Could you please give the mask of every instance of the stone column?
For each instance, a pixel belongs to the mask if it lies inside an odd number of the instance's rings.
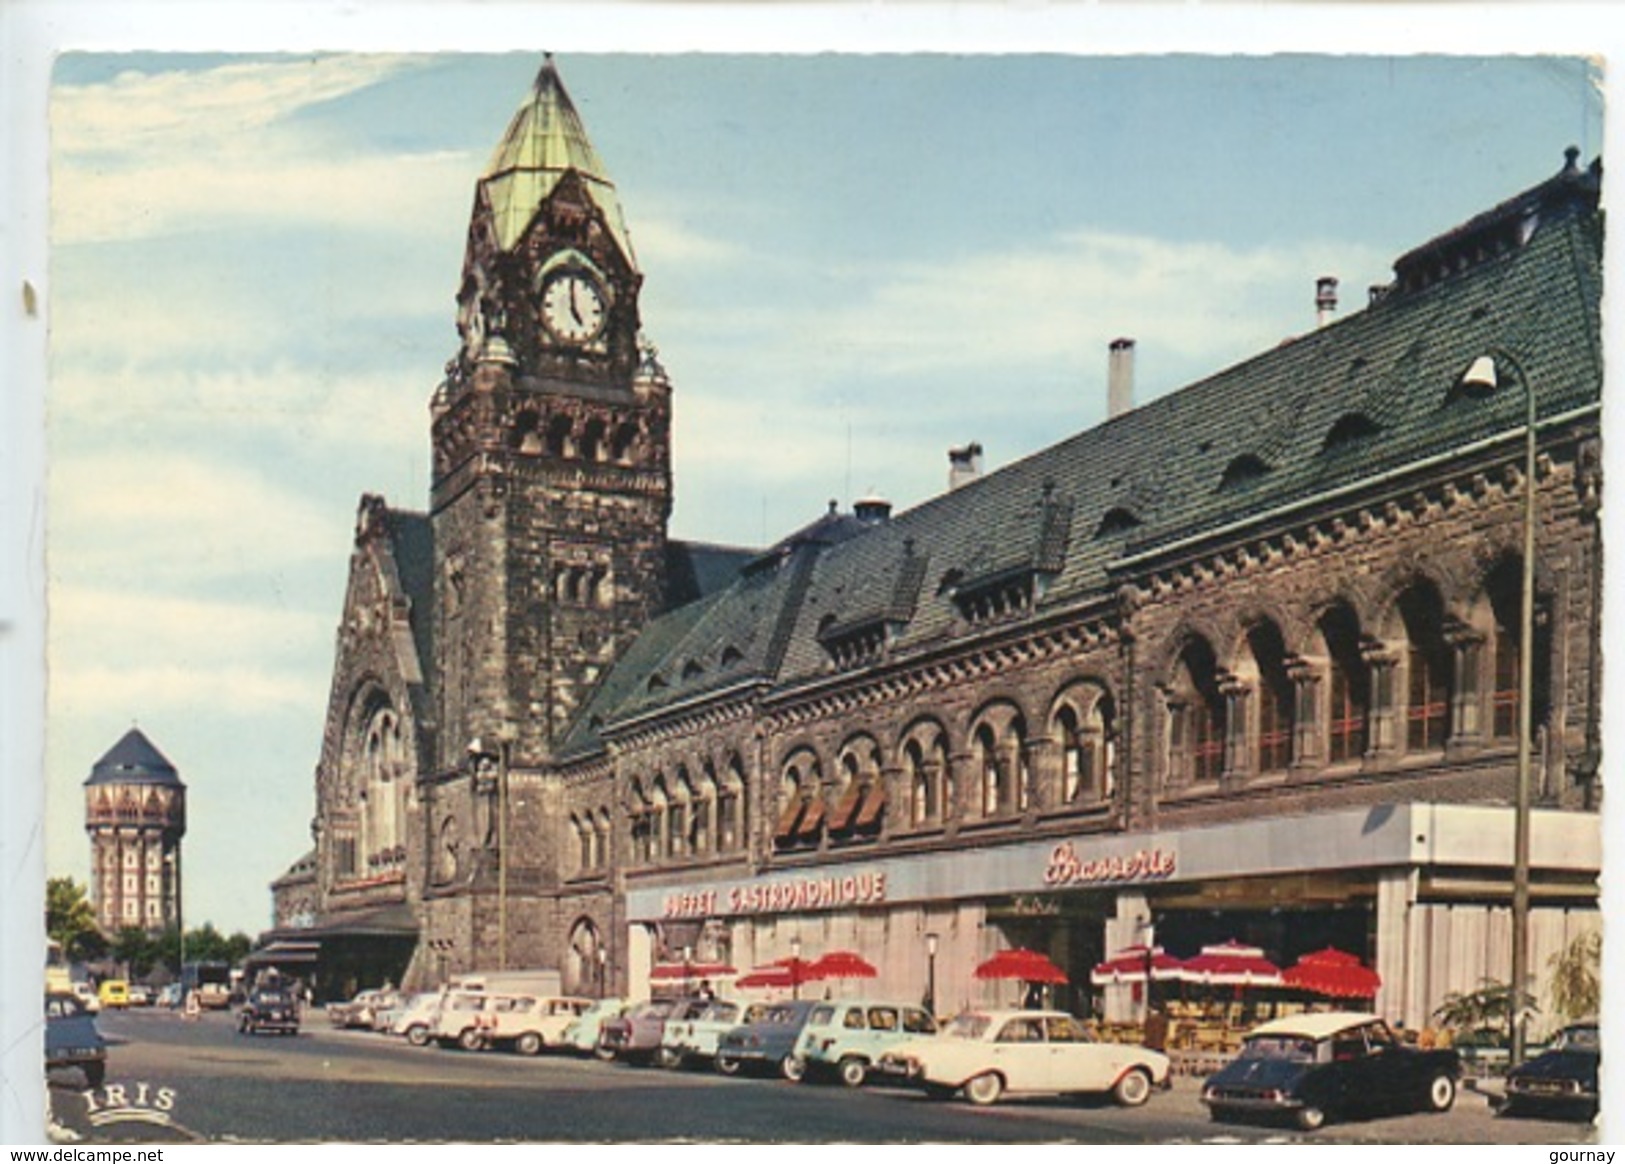
[[[1445,641],[1451,649],[1454,677],[1448,745],[1451,751],[1474,749],[1482,745],[1484,738],[1484,714],[1481,672],[1485,635],[1466,628],[1458,628],[1446,632]]]
[[[1362,647],[1362,655],[1370,670],[1369,736],[1366,755],[1367,763],[1385,763],[1394,759],[1399,749],[1399,716],[1395,690],[1398,655],[1384,644],[1369,644]]]
[[[1234,676],[1228,676],[1220,681],[1220,692],[1224,699],[1226,711],[1223,761],[1220,776],[1221,784],[1242,783],[1252,775],[1255,767],[1248,728],[1248,703],[1252,690],[1251,685]]]
[[[1315,665],[1302,658],[1292,658],[1287,661],[1287,673],[1293,685],[1294,699],[1294,717],[1290,767],[1294,770],[1311,770],[1319,767],[1324,759],[1323,739],[1319,713],[1321,672]]]
[[[1063,790],[1061,786],[1061,746],[1053,739],[1046,735],[1032,738],[1026,742],[1027,767],[1030,789],[1027,806],[1034,811],[1042,811],[1063,803]]]

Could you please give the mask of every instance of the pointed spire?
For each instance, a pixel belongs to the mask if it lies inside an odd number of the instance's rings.
[[[557,72],[551,54],[547,54],[525,101],[520,105],[490,160],[480,183],[488,202],[497,243],[502,250],[510,250],[519,241],[540,206],[567,171],[575,170],[595,204],[602,210],[611,233],[634,269],[636,265],[616,191]]]

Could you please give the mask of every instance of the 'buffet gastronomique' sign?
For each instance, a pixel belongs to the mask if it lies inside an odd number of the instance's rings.
[[[873,871],[765,882],[756,882],[717,889],[675,892],[665,896],[663,914],[667,918],[688,918],[828,909],[880,904],[886,900],[886,873]]]
[[[1056,886],[1159,880],[1172,876],[1176,868],[1175,853],[1159,849],[1143,849],[1126,856],[1116,855],[1085,860],[1079,857],[1072,842],[1063,842],[1052,849],[1044,877],[1045,885]]]

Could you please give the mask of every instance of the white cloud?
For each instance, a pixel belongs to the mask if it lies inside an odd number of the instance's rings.
[[[471,159],[460,154],[349,154],[287,119],[301,110],[368,87],[418,63],[417,57],[358,55],[227,65],[209,70],[122,74],[103,84],[57,87],[53,92],[52,234],[58,244],[152,237],[213,222],[321,221],[343,229],[435,219],[448,203],[466,202]]]
[[[180,453],[155,454],[127,451],[56,458],[49,471],[47,558],[54,584],[104,576],[176,582],[259,574],[270,580],[293,565],[341,556],[348,544],[346,530],[351,514],[305,496],[273,476],[274,463],[263,471]]]

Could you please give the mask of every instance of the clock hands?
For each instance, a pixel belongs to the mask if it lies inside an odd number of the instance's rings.
[[[570,309],[572,318],[578,326],[584,323],[578,306],[577,297],[579,284],[573,279],[569,281],[570,299]]]

